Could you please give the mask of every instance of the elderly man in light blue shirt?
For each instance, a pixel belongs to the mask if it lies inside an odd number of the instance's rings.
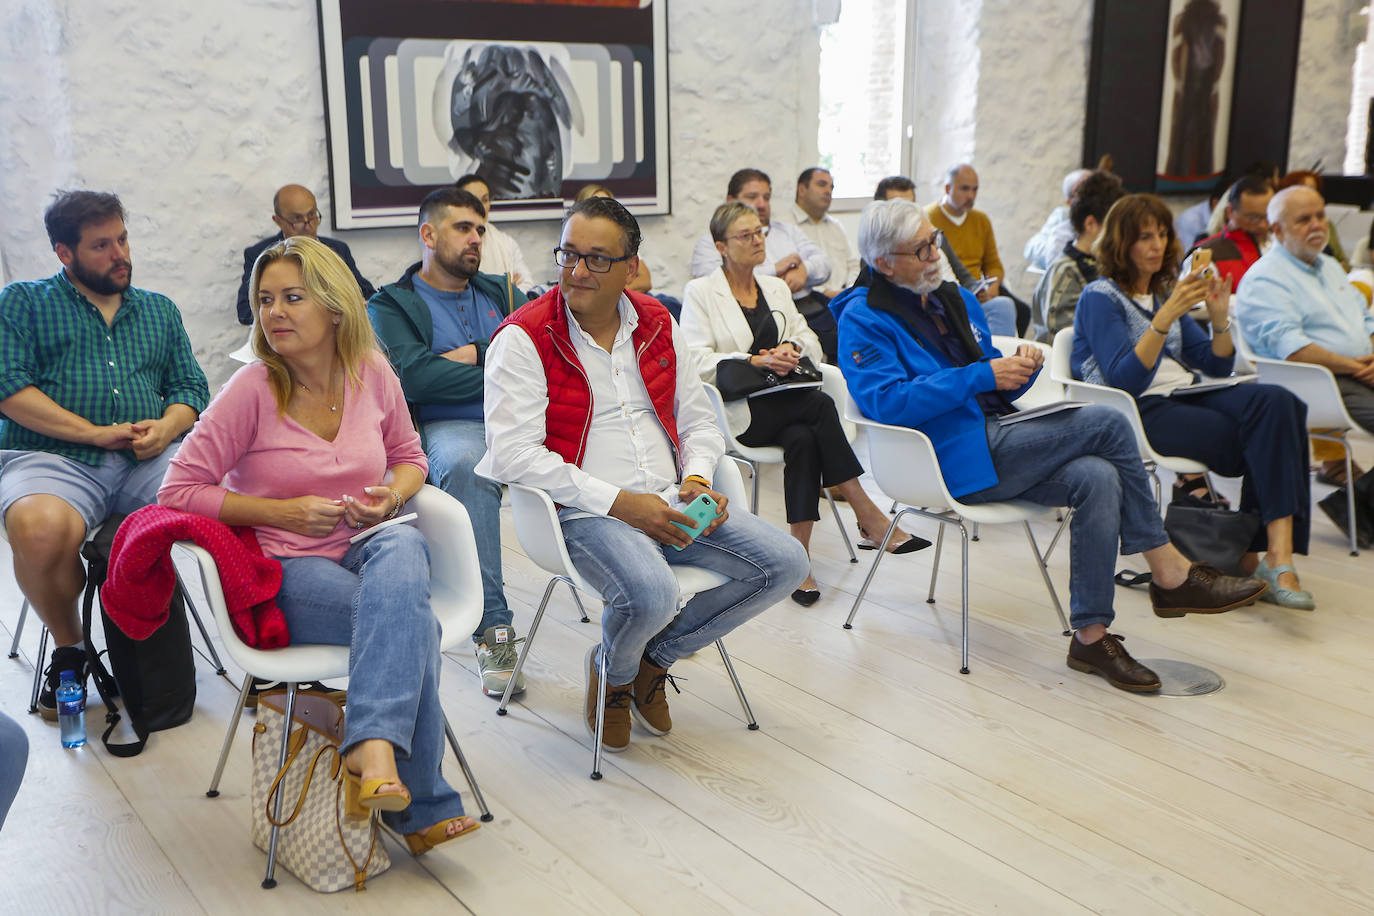
[[[1267,214],[1277,243],[1248,270],[1239,286],[1235,316],[1244,339],[1258,356],[1319,364],[1332,370],[1350,417],[1366,430],[1374,433],[1374,320],[1361,293],[1349,283],[1337,260],[1322,253],[1329,236],[1324,200],[1316,191],[1300,186],[1282,190],[1270,202]]]

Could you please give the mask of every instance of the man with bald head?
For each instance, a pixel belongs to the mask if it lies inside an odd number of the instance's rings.
[[[1374,432],[1374,318],[1368,310],[1362,294],[1349,282],[1338,261],[1323,252],[1330,235],[1323,196],[1306,186],[1297,186],[1279,191],[1268,204],[1267,219],[1276,243],[1247,270],[1239,285],[1235,316],[1243,338],[1258,356],[1319,364],[1333,372],[1348,413],[1366,431]],[[1324,465],[1327,474],[1345,470],[1343,460]]]
[[[317,235],[321,217],[314,194],[308,189],[298,184],[289,184],[279,189],[274,195],[272,220],[280,230],[277,234],[263,239],[244,250],[244,268],[237,299],[238,321],[244,325],[252,325],[254,309],[249,300],[249,286],[253,266],[258,256],[265,250],[286,238],[302,235],[318,239],[342,258],[354,276],[365,299],[371,297],[375,290],[372,284],[361,275],[347,245],[341,241]]]
[[[1002,287],[1005,274],[990,221],[985,212],[973,208],[979,189],[978,174],[969,164],[960,164],[949,169],[946,176],[945,193],[940,202],[929,205],[926,210],[929,221],[947,240],[958,258],[979,283],[973,292],[981,304],[1001,295],[1010,298],[1015,306],[1017,332],[1024,334],[1029,325],[1031,316],[1030,307]]]

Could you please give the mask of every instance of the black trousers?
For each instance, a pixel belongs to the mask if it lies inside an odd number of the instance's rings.
[[[1138,400],[1144,430],[1152,447],[1161,454],[1188,458],[1205,463],[1215,473],[1228,477],[1244,476],[1239,509],[1258,512],[1264,524],[1292,515],[1294,552],[1308,553],[1311,505],[1305,404],[1282,387],[1260,384],[1242,384],[1231,388],[1178,398],[1150,396]],[[1267,548],[1267,533],[1262,526],[1250,548],[1257,552]]]
[[[751,424],[738,438],[740,443],[753,447],[780,445],[784,452],[784,495],[788,524],[819,520],[820,486],[830,487],[861,475],[863,470],[846,439],[833,402],[829,396],[816,389],[804,389],[750,399]]]

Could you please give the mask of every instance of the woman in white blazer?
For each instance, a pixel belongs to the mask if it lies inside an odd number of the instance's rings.
[[[766,229],[750,206],[735,201],[718,207],[709,228],[722,259],[721,269],[686,284],[680,325],[704,381],[715,384],[717,363],[727,359],[746,359],[781,376],[791,372],[802,355],[819,364],[823,356],[820,343],[794,305],[787,284],[776,277],[756,276],[753,269],[764,260]],[[740,398],[725,403],[729,433],[742,444],[753,447],[777,445],[784,449],[784,493],[790,533],[806,547],[819,513],[820,486],[836,488],[856,511],[864,549],[878,546],[869,534],[881,537],[889,523],[886,514],[873,503],[857,481],[863,470],[845,436],[831,398],[818,389],[800,389],[753,399]],[[810,576],[791,597],[806,607],[820,598],[814,578]],[[888,546],[893,553],[909,553],[930,543],[910,535]]]

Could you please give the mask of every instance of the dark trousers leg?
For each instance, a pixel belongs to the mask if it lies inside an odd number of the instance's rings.
[[[767,396],[751,400],[751,425],[738,438],[742,444],[755,447],[777,445],[784,449],[784,491],[788,523],[819,520],[819,486],[833,486],[861,475],[863,470],[844,435],[833,401],[822,392],[812,389]]]

